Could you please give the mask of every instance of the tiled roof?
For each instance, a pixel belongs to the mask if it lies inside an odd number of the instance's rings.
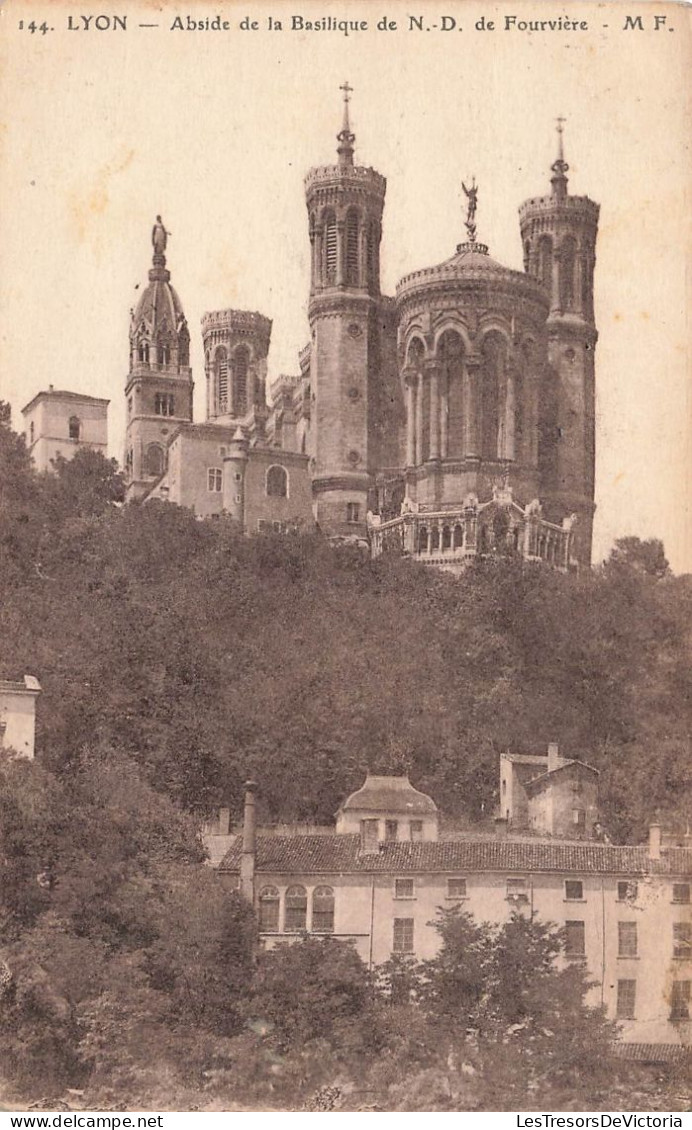
[[[615,1053],[618,1058],[647,1063],[679,1063],[692,1055],[692,1048],[680,1045],[670,1044],[655,1044],[622,1042],[615,1045]]]
[[[563,760],[562,763],[553,769],[543,773],[527,782],[525,788],[529,791],[542,788],[546,786],[554,780],[555,774],[577,766],[590,772],[595,775],[599,775],[599,771],[586,763],[576,760]]]
[[[336,834],[332,836],[296,836],[258,837],[256,867],[260,872],[293,874],[387,873],[414,872],[423,873],[512,871],[517,872],[563,872],[590,873],[691,875],[692,871],[692,849],[676,849],[663,854],[660,860],[650,861],[647,847],[606,845],[599,843],[515,842],[508,840],[479,840],[424,842],[384,842],[376,853],[362,853],[359,835]],[[220,865],[220,870],[235,871],[239,870],[240,846],[239,841],[228,852]]]
[[[401,813],[410,815],[417,814],[431,814],[436,812],[437,808],[432,798],[414,788],[406,776],[378,776],[369,774],[366,778],[364,785],[345,800],[342,807],[343,811],[363,811]]]

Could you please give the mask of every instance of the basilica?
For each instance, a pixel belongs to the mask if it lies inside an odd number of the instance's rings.
[[[467,237],[444,262],[414,271],[399,281],[394,297],[381,294],[379,270],[387,180],[375,169],[356,165],[349,113],[350,86],[344,84],[343,120],[333,164],[312,168],[304,178],[310,251],[309,340],[299,355],[299,373],[266,378],[272,323],[263,313],[229,309],[208,312],[202,317],[207,419],[193,422],[189,327],[166,262],[167,231],[159,216],[152,232],[153,258],[148,281],[131,318],[125,468],[130,499],[163,498],[192,509],[202,518],[228,513],[249,533],[316,524],[329,537],[367,543],[374,555],[397,553],[457,571],[473,556],[508,551],[564,570],[590,564],[594,499],[594,265],[599,206],[589,198],[569,194],[561,119],[549,193],[524,201],[519,210],[524,272],[503,267],[476,238],[477,185],[467,186]]]

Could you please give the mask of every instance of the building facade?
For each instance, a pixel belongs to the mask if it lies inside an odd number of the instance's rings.
[[[496,834],[470,832],[441,839],[436,805],[404,778],[368,777],[362,787],[342,804],[333,828],[255,835],[253,789],[249,790],[243,834],[230,834],[227,809],[216,832],[227,852],[221,857],[212,834],[208,839],[221,881],[231,888],[239,887],[256,909],[262,945],[286,943],[305,933],[351,941],[369,969],[385,962],[395,953],[430,959],[437,951],[440,939],[432,924],[439,908],[459,907],[479,920],[501,925],[516,911],[564,929],[564,962],[581,962],[593,984],[589,997],[621,1024],[622,1039],[630,1044],[684,1046],[692,1044],[692,906],[691,902],[692,864],[689,836],[666,842],[658,825],[652,825],[647,846],[613,846],[595,822],[578,838],[562,832],[526,831],[523,814],[518,829],[500,817]],[[536,781],[542,768],[557,813],[562,812],[580,762],[568,762],[547,768],[548,758],[536,756],[532,770]],[[593,777],[580,783],[590,790]],[[509,771],[503,763],[501,782]]]
[[[55,390],[51,384],[48,389],[37,394],[22,410],[25,438],[29,452],[38,471],[50,471],[54,460],[58,458],[71,459],[78,450],[85,448],[107,455],[107,422],[108,400],[63,390]]]
[[[261,313],[232,309],[208,312],[202,319],[206,391],[206,421],[193,423],[188,324],[165,262],[167,234],[159,216],[152,232],[153,264],[131,323],[125,464],[129,498],[167,498],[205,516],[227,512],[249,532],[315,522],[329,537],[367,540],[375,556],[392,551],[456,570],[475,555],[508,552],[566,569],[590,562],[594,495],[594,354],[596,342],[593,291],[598,206],[587,197],[569,194],[561,131],[549,194],[525,201],[518,216],[525,270],[516,272],[498,263],[476,237],[477,186],[468,190],[467,238],[444,263],[412,272],[401,280],[393,297],[381,294],[380,253],[384,227],[386,180],[378,171],[357,164],[349,114],[350,87],[344,84],[344,115],[334,164],[312,168],[306,176],[307,237],[310,242],[309,341],[299,356],[299,372],[267,381],[271,321]]]

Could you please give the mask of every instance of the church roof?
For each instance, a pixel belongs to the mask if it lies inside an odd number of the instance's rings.
[[[410,783],[407,776],[378,776],[368,774],[364,785],[346,799],[341,807],[341,811],[355,810],[359,811],[386,812],[409,815],[433,814],[437,812],[437,807],[431,798],[415,789]]]
[[[666,875],[692,875],[692,849],[674,849],[663,853],[659,860],[651,860],[646,846],[617,846],[600,843],[578,843],[496,840],[473,841],[387,842],[379,844],[376,852],[363,853],[358,834],[336,834],[329,836],[259,836],[257,840],[256,872],[292,874],[416,873],[539,872],[633,875],[655,874]],[[219,865],[220,871],[237,872],[240,866],[241,842],[240,836]]]
[[[547,307],[548,297],[541,283],[528,274],[506,267],[490,256],[486,245],[475,242],[467,242],[457,246],[455,254],[440,264],[413,272],[402,278],[397,287],[397,299],[411,292],[466,282],[497,284],[524,292]]]
[[[160,326],[166,320],[171,331],[175,332],[178,326],[179,320],[185,318],[181,300],[167,278],[160,278],[149,282],[142,293],[133,316],[133,322],[136,328],[144,321],[151,328]],[[167,275],[167,271],[161,273]]]

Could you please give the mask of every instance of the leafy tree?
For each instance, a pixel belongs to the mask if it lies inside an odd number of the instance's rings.
[[[633,569],[647,576],[659,579],[670,575],[670,567],[665,555],[663,543],[658,539],[651,539],[643,540],[637,537],[631,536],[616,540],[607,563],[607,567],[618,570],[627,569]]]

